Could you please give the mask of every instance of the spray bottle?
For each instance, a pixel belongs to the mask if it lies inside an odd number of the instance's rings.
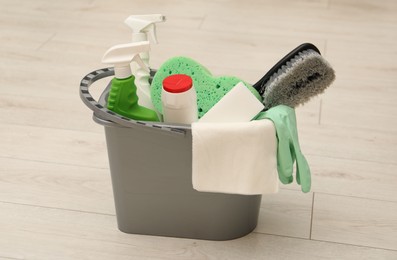
[[[154,43],[157,44],[156,29],[156,23],[163,22],[165,21],[165,16],[158,14],[152,14],[148,15],[132,15],[127,18],[125,22],[132,30],[132,42],[137,42],[148,41],[148,35],[150,35]],[[151,100],[150,91],[150,86],[149,79],[150,73],[146,70],[141,67],[134,66],[132,63],[132,72],[136,79],[135,83],[138,89],[137,93],[139,97],[139,104],[146,107],[151,109],[155,109]],[[141,57],[146,66],[149,67],[149,53],[148,51],[141,54]]]
[[[114,65],[115,76],[112,80],[111,84],[111,88],[108,99],[108,109],[123,116],[136,120],[153,121],[160,121],[155,111],[139,105],[138,104],[137,88],[134,82],[135,78],[131,71],[130,63],[134,61],[143,69],[141,70],[150,71],[140,58],[139,53],[149,51],[150,47],[148,40],[137,43],[120,44],[112,47],[105,53],[102,59],[103,63]]]

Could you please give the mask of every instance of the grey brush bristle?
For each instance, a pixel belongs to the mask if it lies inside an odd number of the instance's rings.
[[[275,73],[271,76],[265,87],[265,91],[263,95],[263,102],[266,108],[270,108],[281,104],[286,105],[291,107],[295,107],[308,101],[312,97],[322,93],[334,81],[335,77],[334,71],[328,62],[318,53],[313,50],[308,50],[301,52],[283,66]]]

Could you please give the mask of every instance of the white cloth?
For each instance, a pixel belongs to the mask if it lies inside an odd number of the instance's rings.
[[[254,121],[238,123],[203,123],[197,122],[192,124],[192,135],[193,139],[192,152],[192,176],[193,188],[199,191],[240,194],[250,195],[259,194],[274,193],[278,192],[277,153],[277,144],[275,128],[272,121],[266,119]]]

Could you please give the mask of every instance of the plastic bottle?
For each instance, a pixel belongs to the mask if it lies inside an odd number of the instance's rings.
[[[125,22],[132,30],[132,42],[137,42],[148,41],[149,39],[148,34],[154,43],[157,44],[156,27],[156,23],[163,22],[165,21],[165,16],[158,14],[151,14],[147,15],[132,15],[127,18]],[[149,71],[143,69],[132,64],[132,72],[136,78],[135,83],[137,87],[137,94],[139,98],[139,104],[146,107],[151,109],[155,109],[151,100],[150,92]],[[141,57],[146,66],[149,67],[149,52],[147,51],[141,54]]]
[[[197,99],[196,92],[194,88],[192,79],[190,76],[182,74],[177,74],[166,77],[163,81],[162,98],[163,117],[164,122],[186,124],[190,124],[198,120]]]
[[[144,42],[114,45],[104,55],[102,59],[102,63],[112,64],[114,65],[115,75],[111,83],[111,88],[108,99],[108,109],[123,116],[136,120],[151,121],[160,121],[155,111],[139,105],[138,104],[137,88],[134,82],[135,78],[131,71],[130,63],[134,61],[144,69],[149,70],[140,58],[139,53],[147,51],[151,48],[148,41]]]

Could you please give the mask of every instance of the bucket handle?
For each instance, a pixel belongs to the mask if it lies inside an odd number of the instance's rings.
[[[87,107],[89,107],[94,113],[94,114],[102,119],[110,121],[120,125],[124,127],[128,127],[130,128],[140,126],[149,127],[181,135],[185,135],[186,131],[190,129],[190,126],[186,125],[169,125],[162,123],[153,122],[145,121],[139,121],[135,120],[119,115],[103,106],[96,101],[92,96],[89,91],[91,85],[95,82],[103,78],[115,75],[113,66],[108,68],[105,68],[94,71],[88,74],[81,80],[80,85],[80,97]]]

